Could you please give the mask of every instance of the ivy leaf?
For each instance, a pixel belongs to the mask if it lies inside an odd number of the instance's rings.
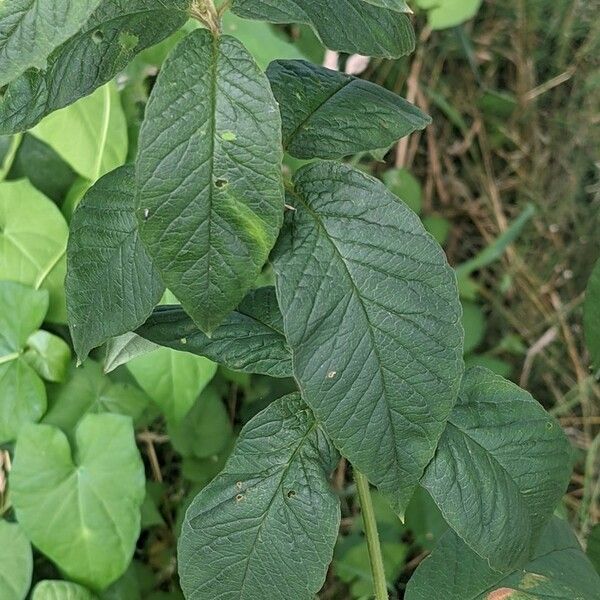
[[[586,343],[590,353],[592,365],[597,369],[600,368],[600,259],[596,264],[587,286],[584,308],[584,330]]]
[[[279,112],[266,78],[241,44],[229,35],[214,39],[208,30],[196,30],[187,36],[175,49],[164,64],[149,102],[140,136],[137,172],[141,236],[166,285],[177,297],[186,311],[203,331],[211,333],[237,305],[254,283],[274,244],[282,222],[283,206],[281,127]]]
[[[571,471],[570,446],[558,423],[524,390],[483,368],[474,368],[466,372],[457,404],[453,410],[435,455],[424,475],[422,483],[436,502],[449,525],[481,556],[488,559],[492,567],[501,572],[517,566],[526,560],[538,536],[566,489]]]
[[[215,375],[217,368],[216,364],[205,358],[165,348],[160,348],[148,354],[143,355],[134,359],[128,363],[127,367],[139,385],[160,408],[171,423],[180,423],[194,404],[198,396]]]
[[[267,71],[274,94],[282,113],[284,146],[288,153],[298,158],[315,158],[334,159],[361,152],[387,149],[399,139],[419,129],[424,129],[432,120],[414,106],[399,96],[371,82],[318,66],[302,60],[272,62]]]
[[[250,292],[244,299],[238,308],[227,317],[222,325],[218,327],[210,338],[200,331],[191,319],[180,306],[170,306],[158,307],[150,318],[138,331],[140,335],[157,344],[203,356],[234,370],[251,373],[265,374],[274,377],[292,377],[291,355],[283,331],[283,319],[278,306],[274,287],[264,287]]]
[[[186,22],[189,0],[128,0],[102,0],[80,31],[55,50],[48,58],[48,67],[43,71],[31,69],[9,85],[0,101],[0,132],[7,133],[30,129],[49,113],[69,105],[92,92],[107,82],[124,69],[137,53],[162,40],[182,26]]]
[[[439,245],[425,231],[417,216],[376,180],[348,166],[334,163],[316,163],[303,168],[296,176],[288,202],[294,206],[274,254],[278,299],[283,312],[286,335],[293,352],[294,373],[304,397],[342,454],[391,500],[396,511],[401,515],[434,451],[457,395],[462,371],[463,332],[456,280]]]
[[[415,38],[413,28],[407,15],[376,6],[364,0],[323,0],[319,2],[312,0],[285,0],[281,3],[270,0],[234,0],[232,10],[241,17],[278,23],[302,23],[312,26],[327,48],[351,54],[359,54],[389,58],[397,58],[413,52],[415,45]],[[388,4],[393,0],[377,0]]]
[[[187,511],[178,547],[180,577],[185,596],[190,600],[231,596],[241,600],[278,599],[311,600],[323,584],[337,537],[340,518],[339,501],[330,488],[328,478],[337,461],[337,453],[298,394],[279,399],[249,422],[243,429],[238,442],[222,473],[197,496]]]
[[[134,434],[130,419],[119,415],[86,415],[80,423],[75,434],[75,447],[71,448],[67,439],[61,431],[49,425],[29,425],[22,431],[16,444],[14,465],[10,475],[11,497],[18,521],[33,544],[57,565],[70,579],[94,589],[102,589],[120,577],[131,560],[140,528],[140,509],[145,493],[144,468],[135,443]]]
[[[85,359],[90,351],[115,336],[127,333],[144,323],[164,294],[164,287],[139,237],[137,220],[134,212],[135,196],[134,166],[124,166],[103,177],[88,191],[72,218],[70,237],[67,250],[68,265],[66,283],[67,305],[70,328],[75,348],[81,362]]]
[[[68,227],[56,205],[38,191],[27,180],[0,183],[0,280],[12,280],[37,288],[48,290],[50,301],[47,317],[48,321],[62,323],[66,322],[66,312],[64,292],[64,281],[66,270],[66,261],[65,256],[68,234]]]
[[[0,566],[0,599],[5,600],[22,600],[27,596],[31,583],[33,567],[33,561],[31,545],[29,541],[18,524],[1,519],[0,524]]]
[[[61,382],[65,380],[71,358],[71,350],[68,344],[61,338],[46,331],[38,330],[28,338],[26,350],[23,357],[43,379],[52,382]]]
[[[406,600],[430,600],[439,596],[442,589],[444,600],[523,600],[562,599],[597,600],[600,587],[600,579],[583,553],[577,539],[567,524],[555,516],[544,530],[531,559],[523,568],[503,574],[492,569],[486,560],[478,556],[453,531],[448,531],[441,539],[431,555],[422,562],[409,582],[406,593]]]
[[[36,137],[49,145],[79,174],[92,182],[124,163],[126,159],[128,145],[126,120],[115,84],[110,83],[100,88],[92,94],[67,107],[53,113],[40,122],[31,132]]]
[[[96,600],[94,596],[85,588],[75,583],[64,581],[59,581],[45,580],[38,583],[34,588],[31,600]]]
[[[5,85],[23,73],[27,68],[34,67],[42,70],[46,68],[48,54],[79,30],[98,5],[101,0],[79,0],[75,3],[66,3],[62,0],[11,0],[0,4],[0,67],[0,87]]]

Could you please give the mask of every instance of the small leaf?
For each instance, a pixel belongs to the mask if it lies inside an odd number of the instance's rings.
[[[74,3],[66,3],[62,0],[12,0],[0,3],[0,83],[0,87],[5,85],[23,73],[27,68],[34,67],[41,70],[46,69],[46,59],[53,50],[79,30],[98,5],[101,0],[79,0]]]
[[[0,599],[5,600],[24,600],[30,588],[33,568],[33,561],[31,545],[18,523],[11,523],[1,518],[0,523]]]
[[[416,107],[397,95],[374,83],[298,60],[272,62],[267,72],[273,91],[282,111],[284,146],[288,153],[298,158],[313,158],[334,159],[362,152],[388,148],[401,138],[417,130],[424,129],[432,120]]]
[[[39,376],[48,381],[55,382],[64,382],[71,358],[71,350],[68,344],[61,338],[42,330],[38,330],[27,339],[27,348],[24,355],[24,359],[32,366]]]
[[[531,559],[522,569],[502,574],[492,569],[484,558],[477,556],[453,531],[448,531],[441,539],[431,555],[422,562],[409,582],[405,596],[406,600],[431,600],[439,597],[442,589],[444,600],[540,600],[544,599],[597,600],[600,587],[600,579],[583,553],[577,539],[567,524],[555,516],[544,530]]]
[[[457,26],[475,16],[481,6],[482,0],[415,0],[415,4],[423,9],[428,10],[428,21],[429,27],[434,30],[446,29]]]
[[[587,346],[589,350],[592,364],[595,369],[600,368],[600,259],[596,264],[587,286],[584,308],[584,331]]]
[[[110,338],[129,332],[144,323],[160,300],[164,291],[164,287],[146,251],[139,238],[137,221],[134,210],[135,198],[134,166],[125,166],[109,173],[96,183],[87,193],[72,218],[70,236],[67,251],[67,269],[66,288],[69,323],[74,345],[80,361],[85,360],[90,350],[104,343]]]
[[[485,369],[476,368],[466,372],[457,404],[452,413],[435,455],[424,475],[422,483],[432,496],[449,525],[481,556],[499,571],[517,567],[526,560],[541,531],[566,489],[571,471],[570,446],[559,425],[527,392]]]
[[[268,375],[274,377],[292,377],[291,354],[286,342],[283,330],[283,321],[273,287],[265,287],[250,292],[235,311],[231,313],[215,331],[210,338],[202,333],[181,307],[177,306],[158,307],[150,318],[137,332],[144,337],[157,344],[203,356],[234,370]]]
[[[211,333],[237,305],[254,283],[276,240],[283,218],[282,151],[279,112],[266,78],[241,44],[229,35],[214,39],[209,31],[199,29],[188,35],[175,49],[164,64],[149,101],[140,137],[137,165],[138,203],[141,236],[166,285],[177,297],[186,311],[203,331]]]
[[[328,478],[337,461],[337,454],[299,395],[295,394],[275,402],[245,426],[236,447],[223,472],[196,497],[186,514],[178,547],[179,567],[182,586],[188,600],[199,600],[230,596],[243,600],[257,600],[267,598],[275,600],[311,600],[323,584],[337,537],[340,518],[339,501],[329,486]]]
[[[148,340],[141,337],[134,333],[128,333],[113,338],[107,342],[103,365],[105,373],[109,373],[137,357],[147,354],[159,348],[159,346]]]
[[[96,600],[94,596],[85,588],[75,583],[64,581],[58,581],[45,580],[38,583],[34,588],[31,600]]]
[[[10,475],[11,497],[18,521],[33,544],[54,562],[70,579],[94,589],[102,589],[120,577],[131,560],[140,528],[140,509],[145,493],[144,468],[135,443],[131,419],[118,415],[103,414],[85,416],[77,428],[75,447],[71,448],[64,434],[54,427],[47,425],[30,425],[22,431],[16,444],[14,465]]]
[[[293,352],[294,372],[305,399],[340,451],[385,494],[401,515],[436,447],[457,394],[462,370],[462,342],[461,312],[455,277],[441,249],[425,231],[416,215],[374,179],[347,166],[333,163],[317,163],[303,168],[295,177],[295,190],[287,201],[294,206],[274,254],[278,298],[283,312],[286,335]]]
[[[464,353],[468,354],[476,349],[482,343],[486,330],[486,317],[480,305],[474,302],[466,301],[462,301],[463,315],[463,325],[465,332]]]

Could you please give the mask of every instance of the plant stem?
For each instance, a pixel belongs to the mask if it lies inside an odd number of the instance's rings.
[[[358,493],[367,540],[368,550],[373,580],[374,591],[376,600],[388,600],[388,596],[386,579],[381,548],[368,480],[364,475],[355,469],[354,476],[357,486]]]

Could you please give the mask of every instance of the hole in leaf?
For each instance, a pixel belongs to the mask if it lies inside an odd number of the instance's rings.
[[[94,43],[99,44],[104,40],[104,33],[100,30],[95,30],[92,35],[92,39]]]
[[[287,496],[288,498],[292,498],[296,496],[296,491],[292,490],[291,490],[287,492]]]
[[[244,499],[244,495],[243,494],[240,494],[236,495],[236,501],[239,502],[243,500]]]
[[[218,179],[215,181],[215,185],[217,188],[221,188],[225,187],[228,183],[228,181],[224,179]]]

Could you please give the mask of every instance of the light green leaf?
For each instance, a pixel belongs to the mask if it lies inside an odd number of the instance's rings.
[[[55,204],[40,193],[26,180],[0,183],[0,280],[12,280],[37,288],[48,290],[51,299],[46,320],[62,323],[66,322],[66,310],[63,284],[66,271],[66,261],[65,257],[68,234],[68,229],[63,217]]]
[[[85,360],[90,350],[102,344],[111,338],[132,331],[148,318],[164,293],[164,287],[146,251],[139,238],[137,221],[134,210],[135,198],[134,166],[124,166],[106,175],[89,190],[73,216],[67,252],[68,265],[66,282],[67,304],[70,328],[76,352],[81,361]]]
[[[140,386],[161,409],[169,421],[173,423],[178,423],[183,419],[194,404],[199,395],[216,373],[217,365],[205,358],[165,348],[159,348],[155,352],[138,357],[127,363],[127,367]]]
[[[475,551],[499,571],[517,567],[525,561],[567,487],[571,471],[570,446],[558,423],[524,390],[483,368],[474,368],[465,373],[458,401],[451,415],[435,455],[424,475],[422,483],[439,507],[446,521]]]
[[[314,0],[234,0],[232,10],[241,17],[278,23],[302,23],[311,25],[326,46],[337,51],[390,58],[397,58],[413,51],[415,44],[414,31],[407,15],[373,5],[363,0],[323,0],[318,2]]]
[[[157,344],[203,356],[234,370],[268,375],[274,377],[292,377],[291,355],[283,331],[283,321],[273,287],[265,287],[250,292],[235,311],[231,313],[209,338],[203,334],[180,306],[158,307],[148,321],[138,330],[139,334]]]
[[[399,96],[374,83],[299,60],[273,62],[266,71],[282,114],[284,146],[288,153],[298,158],[308,159],[317,157],[327,159],[339,158],[360,152],[387,149],[399,139],[417,130],[423,129],[431,122],[430,118],[413,105]]]
[[[79,0],[74,3],[66,3],[62,0],[11,0],[0,3],[0,87],[5,85],[23,73],[27,68],[34,67],[41,70],[46,68],[47,57],[53,50],[78,31],[99,4],[100,0]]]
[[[43,379],[53,382],[60,382],[64,381],[67,373],[71,358],[71,350],[68,344],[61,338],[46,331],[38,330],[27,339],[27,347],[23,357]]]
[[[438,597],[441,589],[445,600],[599,600],[600,579],[583,553],[575,536],[568,525],[560,519],[554,517],[544,530],[531,559],[523,568],[503,574],[492,569],[487,562],[476,554],[453,532],[449,531],[443,536],[431,555],[422,562],[409,582],[405,596],[406,600],[431,600]]]
[[[22,431],[16,444],[14,465],[10,475],[11,497],[18,521],[33,544],[54,562],[70,579],[94,589],[102,589],[120,577],[131,560],[140,528],[140,509],[145,493],[144,468],[135,443],[134,434],[130,419],[119,415],[86,415],[80,423],[75,434],[75,446],[71,448],[67,439],[61,431],[49,425],[30,425]]]
[[[383,176],[383,181],[388,189],[397,196],[417,214],[421,214],[422,204],[422,188],[420,182],[406,169],[396,168],[398,169],[388,169]]]
[[[431,29],[436,30],[444,29],[456,26],[474,17],[477,13],[483,0],[415,0],[415,4],[423,9],[428,10],[428,23]]]
[[[13,136],[0,136],[0,182],[4,180],[10,171],[21,143],[22,136],[18,135]]]
[[[278,235],[283,213],[282,157],[280,116],[266,78],[241,44],[229,35],[214,39],[208,30],[196,30],[187,36],[175,49],[164,64],[148,105],[140,137],[137,167],[138,201],[141,236],[166,285],[177,297],[186,311],[204,332],[211,333],[237,305],[255,282]]]
[[[587,286],[584,308],[584,331],[587,346],[589,350],[592,364],[596,369],[600,368],[600,259],[596,264]]]
[[[378,181],[348,166],[332,163],[318,163],[305,167],[295,176],[295,191],[287,200],[294,207],[274,254],[278,299],[283,312],[286,335],[293,352],[294,372],[304,397],[342,454],[388,496],[398,514],[402,514],[427,463],[431,460],[458,391],[462,368],[463,333],[460,318],[461,313],[455,277],[438,245],[424,230],[417,216]]]
[[[81,99],[74,104],[53,113],[40,122],[31,132],[35,136],[49,145],[78,173],[92,182],[98,180],[101,176],[123,164],[126,160],[128,143],[126,121],[115,84],[111,83],[100,88],[91,95]]]
[[[1,518],[0,523],[0,600],[25,600],[31,583],[33,567],[33,562],[31,545],[20,527],[17,523],[11,523]]]
[[[131,417],[135,421],[141,417],[148,405],[148,396],[134,385],[120,382],[114,382],[108,377],[104,375],[100,365],[92,360],[88,360],[81,366],[76,368],[72,366],[66,384],[49,386],[48,396],[49,404],[48,410],[43,419],[43,423],[56,426],[64,431],[68,436],[72,435],[81,419],[88,414],[114,413]]]
[[[462,301],[463,313],[463,325],[465,332],[464,353],[467,354],[475,350],[481,343],[485,335],[486,327],[486,319],[481,306],[474,302]]]
[[[311,413],[297,394],[278,400],[249,422],[242,431],[238,443],[223,472],[196,497],[186,514],[178,547],[179,569],[182,586],[188,600],[211,600],[218,597],[234,597],[240,600],[257,600],[267,598],[274,600],[312,600],[324,581],[337,536],[340,519],[339,501],[329,486],[329,476],[337,461],[337,454]]]
[[[42,71],[31,69],[9,85],[0,101],[0,132],[24,131],[34,126],[47,114],[64,107],[91,93],[123,70],[138,52],[162,40],[183,25],[187,18],[186,10],[190,0],[127,0],[102,0],[97,8],[81,30],[54,51],[48,58],[48,67]]]
[[[159,346],[148,340],[141,337],[134,333],[128,333],[113,338],[107,342],[104,358],[103,367],[105,373],[109,373],[137,357],[147,354],[159,348]]]
[[[96,597],[85,588],[75,583],[64,581],[59,581],[45,580],[38,583],[34,588],[31,600],[96,600]]]

